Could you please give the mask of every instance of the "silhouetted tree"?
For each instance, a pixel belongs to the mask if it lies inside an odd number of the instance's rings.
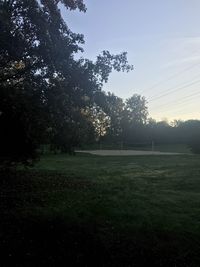
[[[64,151],[70,151],[82,139],[81,128],[88,129],[88,124],[81,123],[85,118],[81,111],[87,106],[93,106],[96,93],[100,91],[104,82],[107,82],[110,72],[114,69],[118,71],[129,71],[133,67],[127,64],[126,52],[118,55],[112,55],[107,50],[97,57],[96,63],[86,59],[74,60],[74,54],[83,49],[79,46],[84,43],[83,35],[72,33],[62,18],[59,8],[60,3],[69,10],[78,9],[85,12],[86,8],[82,0],[64,0],[60,1],[50,0],[11,0],[0,0],[0,7],[0,119],[1,129],[0,148],[0,155],[1,161],[8,162],[22,161],[24,163],[35,158],[37,149],[41,143],[48,141]]]
[[[132,143],[137,142],[143,141],[144,137],[144,128],[146,124],[147,120],[148,113],[147,102],[145,98],[139,95],[135,94],[132,97],[128,98],[125,102],[125,106],[123,111],[121,124],[122,126],[122,138],[124,142]]]
[[[121,139],[122,127],[121,123],[124,109],[124,104],[123,99],[117,96],[112,93],[108,92],[109,93],[105,94],[105,102],[104,100],[105,105],[104,109],[107,115],[109,116],[110,120],[109,126],[107,129],[107,141],[109,141],[109,140],[113,142],[120,141]]]
[[[148,111],[146,98],[142,96],[137,94],[134,94],[134,95],[126,100],[126,104],[125,109],[127,110],[127,114],[128,118],[131,123],[140,124],[145,124],[147,121]]]

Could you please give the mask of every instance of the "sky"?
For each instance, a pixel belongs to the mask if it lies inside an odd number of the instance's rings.
[[[134,94],[139,94],[145,97],[148,102],[149,116],[157,120],[167,119],[171,121],[175,119],[200,119],[200,15],[199,17],[200,4],[200,0],[93,0],[85,0],[87,11],[86,13],[62,10],[63,17],[71,30],[76,33],[82,33],[85,37],[84,52],[82,56],[95,61],[96,56],[104,50],[109,50],[112,54],[127,51],[129,63],[134,66],[134,70],[128,73],[114,72],[110,75],[109,82],[103,85],[103,90],[112,92],[123,99],[129,98]]]

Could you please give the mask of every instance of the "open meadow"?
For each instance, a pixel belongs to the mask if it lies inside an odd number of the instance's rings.
[[[62,154],[43,156],[34,168],[20,169],[17,172],[5,175],[1,172],[0,187],[0,241],[1,261],[0,266],[4,267],[11,266],[117,266],[164,266],[169,267],[200,266],[200,156],[192,155],[154,156],[133,156],[117,157],[111,156],[103,157],[78,153],[75,157]]]

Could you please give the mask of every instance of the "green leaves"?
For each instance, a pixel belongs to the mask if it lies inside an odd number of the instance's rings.
[[[97,58],[96,63],[86,59],[75,60],[74,54],[84,50],[79,46],[84,43],[84,35],[73,33],[66,24],[61,15],[60,4],[71,10],[87,11],[82,0],[16,0],[14,1],[0,1],[0,8],[0,51],[0,109],[2,113],[0,117],[0,123],[3,130],[0,137],[0,144],[2,148],[0,154],[1,160],[6,155],[12,161],[19,161],[35,157],[35,150],[43,143],[50,143],[59,150],[72,152],[74,146],[84,142],[94,132],[93,125],[81,111],[96,105],[98,101],[95,97],[96,92],[101,91],[103,83],[108,81],[109,74],[114,70],[121,71],[130,71],[132,66],[128,65],[126,52],[115,56],[105,50]]]
[[[108,51],[103,51],[101,55],[98,56],[96,62],[95,66],[95,70],[97,74],[99,77],[100,82],[107,82],[108,80],[109,74],[113,71],[111,70],[121,71],[125,72],[124,71],[128,72],[132,70],[133,70],[133,66],[128,64],[127,55],[126,51],[116,55],[110,54],[110,52]]]
[[[86,8],[85,3],[84,5],[83,0],[60,0],[60,1],[58,0],[55,2],[59,3],[59,2],[65,5],[67,9],[68,7],[70,10],[74,10],[78,8],[80,12],[81,11],[86,12],[87,9]]]

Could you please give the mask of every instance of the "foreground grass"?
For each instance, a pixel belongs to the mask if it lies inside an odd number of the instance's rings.
[[[169,267],[181,266],[200,266],[200,157],[190,155],[168,156],[112,157],[101,157],[86,155],[78,155],[74,157],[64,155],[44,156],[39,163],[32,169],[19,171],[9,176],[2,174],[1,182],[0,223],[0,247],[2,254],[0,266],[165,266]]]

